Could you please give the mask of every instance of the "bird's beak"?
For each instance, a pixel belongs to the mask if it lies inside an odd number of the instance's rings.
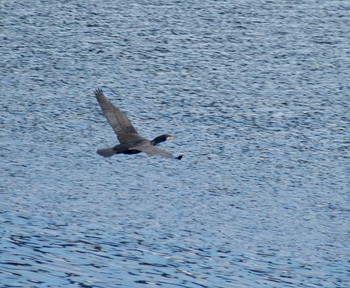
[[[173,140],[174,137],[172,136],[169,136],[165,139],[168,140],[166,141]]]

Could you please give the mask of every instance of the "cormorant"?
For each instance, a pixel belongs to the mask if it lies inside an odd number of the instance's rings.
[[[115,154],[134,154],[144,152],[150,155],[159,155],[168,158],[181,159],[183,155],[175,157],[170,153],[162,149],[154,146],[162,142],[173,139],[172,135],[164,134],[159,136],[150,141],[140,136],[127,117],[125,113],[111,103],[107,97],[103,93],[102,89],[98,88],[95,91],[96,98],[108,122],[116,134],[120,144],[110,148],[96,150],[98,154],[105,157],[109,157]]]

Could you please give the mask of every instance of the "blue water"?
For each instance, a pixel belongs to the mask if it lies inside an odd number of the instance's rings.
[[[1,214],[0,287],[190,287],[243,287],[350,287],[350,116],[350,2],[333,0],[263,1],[174,1],[68,1],[1,1],[0,34],[1,59],[0,80],[0,210]],[[150,139],[162,133],[174,134],[173,142],[162,143],[161,147],[176,155],[185,154],[181,161],[138,155],[119,155],[105,159],[96,154],[97,149],[115,145],[118,141],[104,118],[93,94],[95,87],[102,87],[109,98],[127,113],[140,134]]]

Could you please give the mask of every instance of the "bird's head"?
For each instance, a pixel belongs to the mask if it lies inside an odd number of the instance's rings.
[[[172,140],[174,137],[171,135],[167,134],[163,134],[163,135],[158,136],[151,141],[152,145],[156,145],[162,142]]]

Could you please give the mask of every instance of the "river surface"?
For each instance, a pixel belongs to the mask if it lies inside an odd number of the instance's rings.
[[[289,288],[350,287],[350,26],[350,2],[333,0],[261,1],[232,0],[148,1],[143,0],[121,1],[104,0],[94,1],[2,0],[0,4],[0,85],[0,222],[0,288],[21,287],[80,287],[107,288],[120,287],[213,288],[274,287]],[[181,161],[144,155],[118,155],[105,159],[96,154],[97,149],[116,145],[117,139],[102,114],[93,93],[100,86],[115,105],[126,111],[139,133],[150,139],[162,133],[174,134],[174,140],[160,145],[175,155],[185,154]]]

